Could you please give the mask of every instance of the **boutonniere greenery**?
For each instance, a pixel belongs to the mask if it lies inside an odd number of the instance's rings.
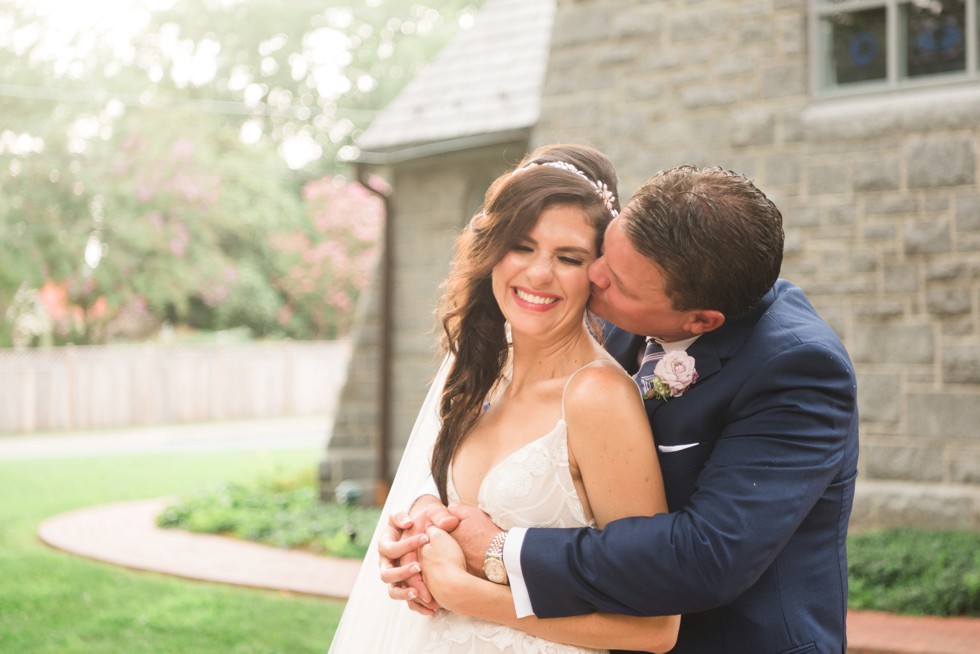
[[[698,380],[698,374],[695,368],[695,359],[682,350],[667,351],[664,356],[656,365],[652,381],[644,394],[644,399],[660,399],[665,401],[670,398],[682,396],[687,389]]]

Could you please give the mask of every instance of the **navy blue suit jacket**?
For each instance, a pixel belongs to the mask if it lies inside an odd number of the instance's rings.
[[[751,314],[704,335],[688,348],[700,377],[679,399],[645,401],[657,446],[698,445],[671,452],[659,451],[670,514],[617,520],[601,531],[585,529],[529,529],[522,548],[521,563],[535,613],[540,617],[571,616],[597,611],[633,615],[683,614],[676,654],[843,653],[846,645],[847,569],[845,543],[857,472],[858,424],[854,370],[841,341],[816,313],[800,289],[780,279]],[[606,347],[631,374],[644,339],[610,327]]]

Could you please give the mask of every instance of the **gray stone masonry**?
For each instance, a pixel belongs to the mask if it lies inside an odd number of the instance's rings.
[[[596,106],[594,92],[579,83],[599,77],[614,83],[596,121],[574,134],[614,156],[625,196],[658,169],[685,163],[726,166],[750,176],[779,204],[788,237],[783,276],[802,287],[847,346],[858,370],[862,446],[859,497],[854,520],[860,526],[900,524],[980,529],[980,242],[980,189],[977,166],[980,131],[980,84],[972,83],[838,99],[814,98],[807,92],[809,4],[798,0],[747,2],[728,0],[646,2],[642,0],[560,0],[541,114],[534,138],[539,142],[565,133],[565,117],[579,106]],[[601,6],[617,16],[618,30],[583,32],[580,27]],[[592,55],[611,47],[643,54],[610,67]],[[576,35],[566,40],[565,27]]]
[[[847,97],[812,96],[807,83],[815,45],[808,40],[811,4],[801,0],[558,0],[539,117],[531,142],[586,142],[606,152],[617,164],[624,199],[657,170],[682,164],[719,165],[746,174],[771,196],[783,212],[788,240],[782,275],[802,288],[848,347],[858,371],[862,447],[859,494],[853,520],[857,528],[897,524],[980,530],[980,182],[978,170],[980,131],[980,83],[974,78],[881,93],[854,93]],[[515,160],[516,149],[485,148],[401,164],[393,173],[396,204],[396,257],[395,352],[398,381],[394,433],[403,440],[426,389],[424,373],[434,362],[434,336],[427,330],[453,237],[491,178]]]

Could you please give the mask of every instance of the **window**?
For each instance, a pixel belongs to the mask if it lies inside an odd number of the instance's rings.
[[[812,76],[817,94],[901,88],[945,81],[980,79],[978,60],[978,0],[810,0],[811,38],[814,49]]]

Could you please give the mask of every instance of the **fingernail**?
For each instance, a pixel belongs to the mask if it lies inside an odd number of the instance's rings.
[[[409,590],[407,594],[410,601],[411,600],[415,600],[417,597],[417,592],[413,590]]]
[[[421,572],[421,568],[418,564],[414,564],[410,567],[412,572],[417,574]]]
[[[429,542],[429,538],[426,534],[422,534],[420,537],[420,544],[426,544]]]

